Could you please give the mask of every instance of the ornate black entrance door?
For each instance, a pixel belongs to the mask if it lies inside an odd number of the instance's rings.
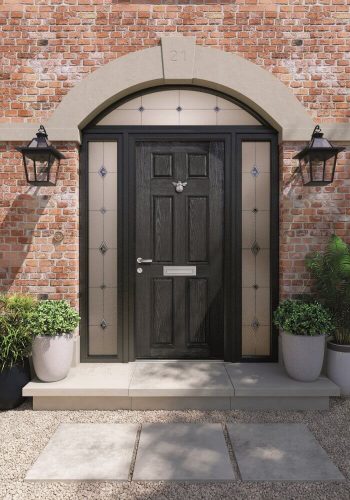
[[[141,141],[136,143],[136,242],[135,273],[136,277],[135,324],[136,358],[224,358],[224,321],[223,264],[224,232],[224,141],[165,141]]]

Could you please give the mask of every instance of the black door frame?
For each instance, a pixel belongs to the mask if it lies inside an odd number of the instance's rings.
[[[241,352],[241,180],[241,141],[267,141],[271,143],[271,174],[270,267],[271,289],[271,315],[278,303],[279,288],[279,181],[277,132],[268,127],[261,126],[93,126],[84,130],[80,158],[80,272],[81,362],[126,362],[135,360],[134,347],[134,302],[136,269],[135,240],[132,230],[135,226],[135,145],[136,141],[158,140],[222,140],[225,144],[225,233],[224,252],[225,326],[224,339],[225,361],[276,362],[278,355],[278,332],[272,327],[270,356],[242,357]],[[88,351],[88,230],[88,141],[118,141],[118,170],[117,199],[118,227],[118,307],[117,333],[118,337],[118,356],[89,356]],[[237,334],[233,335],[232,324]]]

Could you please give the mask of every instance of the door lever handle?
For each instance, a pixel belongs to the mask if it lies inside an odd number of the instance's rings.
[[[154,261],[151,259],[143,259],[142,257],[138,257],[137,259],[137,263],[140,264],[150,264]]]

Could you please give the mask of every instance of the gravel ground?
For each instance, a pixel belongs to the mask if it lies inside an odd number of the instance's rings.
[[[331,402],[331,411],[152,411],[32,411],[29,401],[14,411],[0,412],[0,499],[13,500],[50,499],[86,499],[90,500],[157,499],[236,499],[263,500],[332,499],[341,500],[350,499],[350,399],[333,398]],[[246,482],[238,481],[214,483],[121,482],[24,482],[25,474],[47,443],[59,424],[64,422],[128,423],[161,422],[260,422],[272,422],[305,423],[313,433],[348,481],[340,483],[314,482],[289,483],[285,482]]]

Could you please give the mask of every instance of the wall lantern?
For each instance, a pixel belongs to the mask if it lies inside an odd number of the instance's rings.
[[[299,160],[299,170],[301,173],[303,184],[307,186],[324,186],[333,182],[337,159],[338,153],[344,150],[346,148],[335,147],[325,138],[324,138],[319,125],[317,125],[314,130],[309,145],[293,158]]]
[[[56,185],[59,168],[60,160],[66,157],[61,153],[49,142],[47,133],[43,125],[40,125],[39,129],[35,137],[24,147],[17,147],[16,149],[22,153],[26,179],[29,184],[37,186],[52,186]]]

